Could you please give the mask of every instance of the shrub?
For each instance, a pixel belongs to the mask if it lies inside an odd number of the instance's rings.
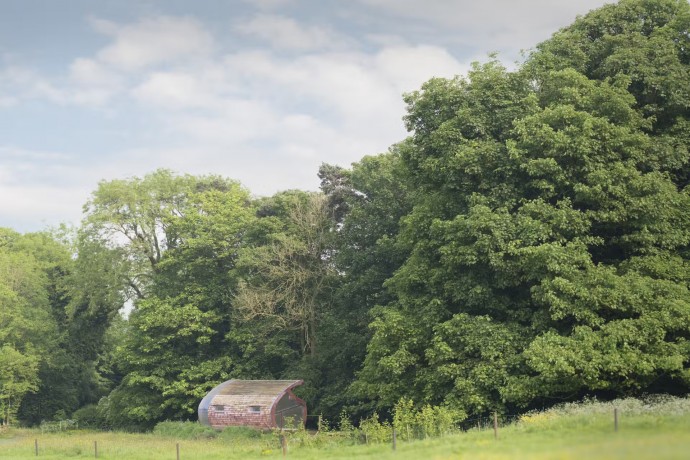
[[[374,412],[371,417],[368,418],[361,421],[359,426],[359,430],[363,438],[365,443],[378,443],[389,442],[392,438],[392,426],[387,422],[380,423],[378,413]]]
[[[72,416],[72,419],[76,421],[79,427],[88,428],[100,429],[106,426],[106,422],[101,412],[96,404],[89,404],[75,411]]]
[[[400,439],[409,440],[414,439],[416,426],[414,404],[411,399],[401,398],[394,407],[393,412],[393,425],[395,428]]]
[[[339,427],[339,431],[346,433],[352,433],[356,430],[350,419],[349,415],[345,409],[343,409],[340,414]]]
[[[332,431],[332,427],[330,423],[327,419],[322,416],[318,417],[317,430],[320,433],[326,433]]]
[[[51,421],[42,421],[40,425],[39,425],[42,432],[55,432],[62,431],[75,430],[79,428],[77,421],[67,419],[69,420]]]
[[[466,414],[443,406],[434,406],[426,405],[419,410],[415,410],[414,403],[411,399],[401,398],[393,409],[393,424],[400,439],[407,440],[441,436],[449,433],[456,429],[457,423],[466,418]]]
[[[263,434],[260,430],[253,428],[240,426],[234,427],[230,426],[225,428],[220,432],[219,437],[224,440],[230,441],[249,440],[253,440],[261,438]]]
[[[626,398],[603,402],[593,398],[584,400],[580,402],[564,403],[543,411],[532,411],[520,416],[518,426],[526,431],[562,428],[567,427],[580,429],[584,427],[592,426],[598,423],[610,423],[614,409],[618,410],[620,416],[648,416],[652,418],[662,416],[690,414],[690,398],[682,398],[666,395],[652,395],[639,398]]]

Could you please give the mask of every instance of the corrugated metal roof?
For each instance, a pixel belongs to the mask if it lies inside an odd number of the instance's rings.
[[[292,387],[302,384],[303,380],[230,380],[223,383],[216,395],[222,395],[263,396],[276,397]]]
[[[214,397],[211,404],[218,405],[222,405],[238,407],[243,406],[257,405],[266,406],[272,406],[275,400],[280,395],[227,395],[219,394]]]

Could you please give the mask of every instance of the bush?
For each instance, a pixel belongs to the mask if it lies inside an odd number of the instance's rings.
[[[380,423],[378,413],[374,412],[371,417],[368,418],[361,421],[359,426],[359,430],[364,439],[364,443],[379,443],[390,442],[392,438],[392,426],[387,422]]]
[[[579,402],[563,404],[548,410],[561,415],[577,415],[608,414],[612,413],[614,408],[618,408],[619,411],[630,415],[681,415],[690,413],[690,397],[683,398],[667,395],[648,395],[641,398],[626,398],[603,402],[594,399],[590,399]]]
[[[248,427],[238,426],[234,427],[230,426],[223,429],[220,433],[220,438],[224,440],[230,441],[249,440],[253,440],[261,438],[263,434],[260,430],[254,428]]]
[[[273,432],[274,439],[277,441],[277,445],[280,446],[281,438],[285,438],[289,446],[296,447],[322,447],[336,443],[340,440],[339,439],[330,435],[331,433],[327,430],[319,432],[310,432],[306,430],[304,424],[298,422],[295,429],[287,429],[283,430],[279,429],[275,429]]]
[[[96,404],[89,404],[79,409],[73,413],[72,418],[77,422],[79,427],[88,428],[100,429],[106,426],[106,422],[101,412]]]
[[[595,426],[599,424],[610,424],[613,416],[614,409],[617,409],[620,417],[635,416],[646,418],[650,420],[663,416],[676,416],[690,413],[690,397],[682,398],[666,395],[653,395],[640,398],[626,398],[603,402],[594,399],[586,399],[580,402],[567,403],[555,406],[543,411],[532,411],[520,416],[517,426],[527,431],[550,429],[562,429],[566,427],[577,429]]]
[[[40,426],[41,432],[57,432],[62,431],[75,430],[79,428],[78,424],[75,420],[71,420],[67,420],[53,421],[45,421],[41,422]]]
[[[395,406],[393,412],[393,424],[400,439],[408,440],[415,439],[424,439],[428,437],[435,437],[448,434],[455,430],[459,422],[466,418],[466,414],[443,406],[434,406],[426,405],[418,410],[415,409],[413,401],[409,399],[402,398]]]
[[[355,428],[350,419],[349,415],[345,409],[343,409],[340,414],[340,418],[338,426],[341,432],[351,433],[355,431]]]

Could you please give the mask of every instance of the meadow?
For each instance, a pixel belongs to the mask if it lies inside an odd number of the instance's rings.
[[[628,399],[606,403],[590,402],[566,405],[546,411],[524,414],[509,424],[500,426],[496,439],[492,427],[475,428],[441,437],[423,440],[398,442],[394,452],[391,443],[363,444],[358,433],[345,433],[337,431],[315,433],[299,432],[288,435],[288,458],[311,459],[379,458],[384,459],[522,459],[686,459],[690,452],[690,399],[668,398],[650,402]],[[35,448],[38,442],[38,458],[51,459],[78,458],[95,458],[95,442],[98,448],[98,459],[176,459],[179,445],[179,459],[225,459],[282,458],[283,454],[278,433],[260,433],[247,430],[228,430],[213,434],[197,429],[190,423],[170,423],[168,428],[147,434],[135,434],[78,430],[49,433],[28,429],[12,429],[0,434],[0,459],[37,458]],[[614,427],[613,408],[619,412],[618,431]]]

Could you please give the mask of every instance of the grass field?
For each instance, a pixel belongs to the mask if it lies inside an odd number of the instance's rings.
[[[614,432],[612,404],[579,405],[523,416],[515,423],[499,428],[499,438],[495,439],[492,429],[476,429],[440,438],[409,442],[399,442],[394,453],[390,444],[365,445],[343,440],[337,433],[309,435],[308,439],[297,437],[290,441],[288,458],[303,459],[339,459],[350,458],[391,459],[605,459],[690,459],[690,400],[686,399],[650,407],[640,403],[619,402],[619,431]],[[94,441],[98,446],[98,459],[176,459],[176,444],[180,447],[180,459],[216,459],[283,458],[277,436],[271,434],[249,437],[218,436],[214,439],[182,439],[156,434],[135,434],[74,431],[42,434],[34,430],[14,430],[0,435],[0,459],[36,458],[34,441],[38,439],[39,457],[44,459],[95,458]]]

